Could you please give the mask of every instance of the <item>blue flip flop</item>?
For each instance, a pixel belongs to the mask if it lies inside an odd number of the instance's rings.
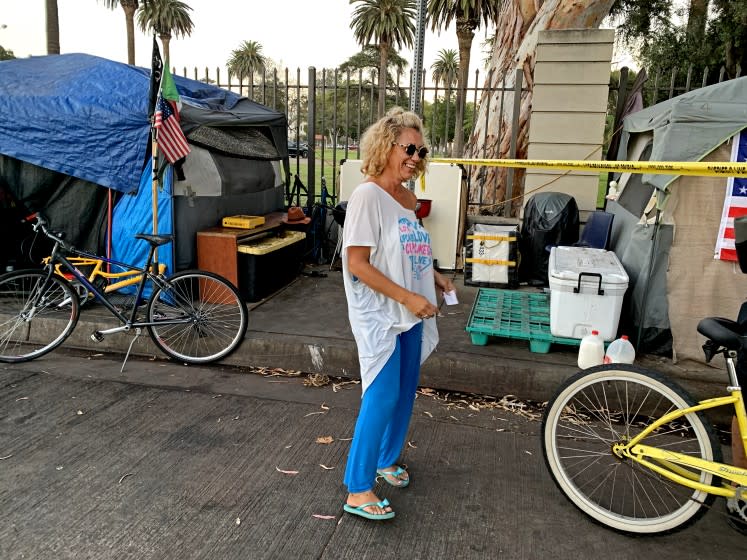
[[[381,469],[377,469],[377,474],[383,477],[384,481],[391,485],[399,488],[403,488],[409,485],[409,472],[407,479],[401,479],[398,477],[402,474],[407,472],[403,467],[397,466],[396,470],[390,471],[383,470]]]
[[[384,508],[390,505],[387,499],[381,500],[383,501],[366,503],[360,506],[355,507],[348,504],[343,505],[343,511],[372,520],[385,520],[395,517],[395,511],[386,512],[382,514],[375,514],[365,511],[365,507],[377,506],[383,509]]]

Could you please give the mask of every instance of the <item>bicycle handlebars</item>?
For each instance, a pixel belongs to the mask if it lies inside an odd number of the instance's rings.
[[[57,243],[64,249],[69,251],[74,248],[63,240],[64,234],[63,232],[54,232],[49,229],[47,219],[39,212],[35,212],[23,219],[22,222],[30,223],[35,232],[41,231],[44,235]]]

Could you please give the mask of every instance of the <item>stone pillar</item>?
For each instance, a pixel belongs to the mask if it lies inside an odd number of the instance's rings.
[[[603,145],[614,37],[614,29],[573,29],[569,30],[546,30],[539,33],[534,72],[533,99],[529,133],[527,158],[531,160],[603,160]],[[596,209],[599,172],[568,171],[549,169],[527,169],[524,190],[524,205],[535,192],[564,192],[575,197],[583,222],[587,213]]]

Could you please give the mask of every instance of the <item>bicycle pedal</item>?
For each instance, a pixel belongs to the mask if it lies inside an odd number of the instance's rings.
[[[90,336],[92,340],[96,342],[100,342],[104,340],[104,335],[99,331],[94,331]]]

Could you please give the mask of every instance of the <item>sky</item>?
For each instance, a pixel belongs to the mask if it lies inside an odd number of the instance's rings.
[[[211,76],[219,66],[223,77],[230,53],[246,40],[256,41],[262,45],[264,55],[275,61],[280,68],[289,68],[292,74],[300,67],[303,77],[308,67],[335,68],[360,50],[349,26],[354,7],[346,0],[184,0],[192,9],[190,15],[195,25],[192,35],[187,38],[171,38],[171,66],[180,70],[186,66],[190,75],[196,66],[201,77],[207,67]],[[58,0],[61,53],[83,52],[127,63],[127,49],[124,11],[120,8],[109,10],[98,0]],[[0,0],[0,45],[12,51],[17,58],[46,54],[45,13],[43,0]],[[441,49],[458,49],[454,27],[438,35],[427,31],[424,46],[424,66],[429,69]],[[139,30],[136,23],[135,49],[137,66],[149,67],[152,38]],[[471,72],[482,65],[481,43],[485,38],[485,30],[477,30],[471,56]],[[412,66],[413,54],[410,50],[399,52]]]

